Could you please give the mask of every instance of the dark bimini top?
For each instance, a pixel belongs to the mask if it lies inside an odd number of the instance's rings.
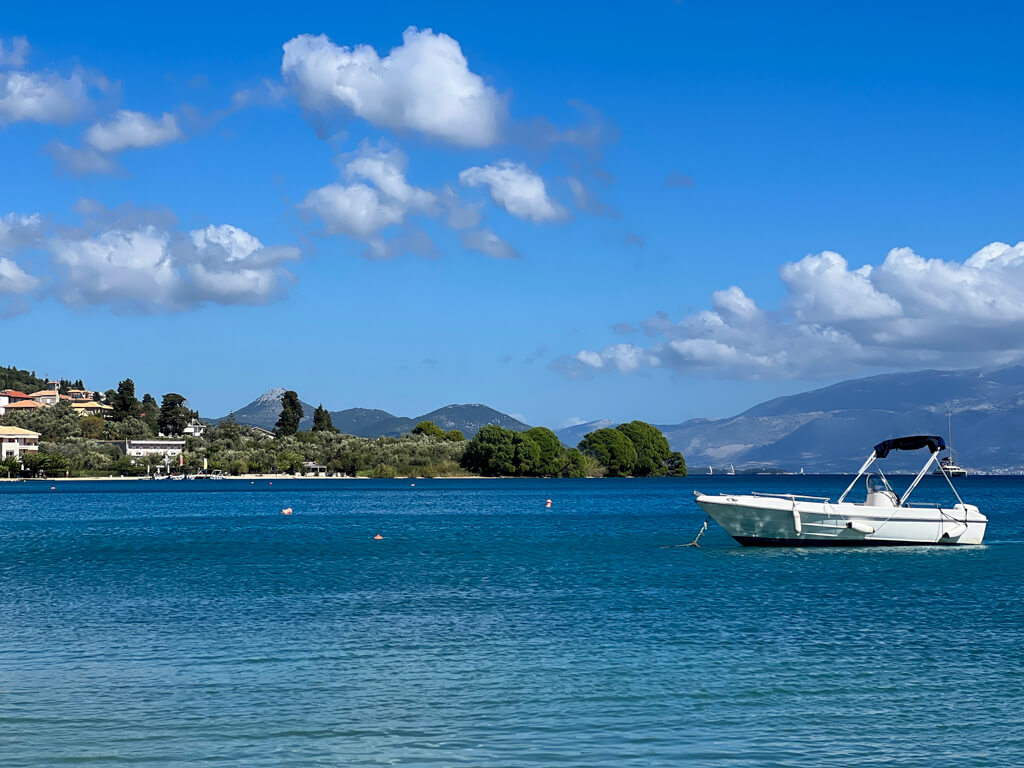
[[[874,447],[874,452],[878,458],[886,458],[891,450],[916,450],[927,446],[931,453],[946,449],[946,443],[941,436],[929,435],[917,435],[895,438],[882,441]]]

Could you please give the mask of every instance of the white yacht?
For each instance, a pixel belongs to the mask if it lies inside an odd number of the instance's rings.
[[[951,410],[947,407],[947,424],[948,446],[948,454],[940,460],[939,467],[935,470],[934,474],[938,475],[944,472],[952,477],[967,477],[967,471],[958,464],[954,457],[951,424]]]
[[[696,503],[742,545],[768,546],[982,544],[988,520],[975,505],[964,503],[938,458],[938,452],[947,448],[942,437],[922,435],[885,440],[876,445],[852,482],[835,503],[828,498],[794,494],[764,493],[711,495],[695,491]],[[902,497],[894,492],[880,467],[875,475],[869,472],[874,464],[894,450],[916,450],[927,447],[930,455]],[[947,481],[958,503],[947,509],[936,504],[910,504],[907,500],[934,464]],[[866,496],[863,502],[853,502],[846,499],[862,477],[866,477]]]
[[[950,454],[940,460],[939,467],[932,473],[938,475],[945,473],[952,477],[967,477],[967,470],[960,466]]]

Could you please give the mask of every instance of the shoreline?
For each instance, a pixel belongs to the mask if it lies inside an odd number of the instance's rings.
[[[436,479],[451,480],[498,479],[502,478],[467,475],[436,477],[412,476],[398,476],[386,478],[375,478],[359,476],[317,476],[278,474],[245,474],[241,475],[224,476],[222,480],[232,480],[236,481],[247,480],[251,481],[262,480],[272,481],[277,480],[326,480],[349,481],[384,480],[427,480]],[[22,478],[0,478],[0,483],[45,482],[53,482],[132,481],[152,481],[152,477],[144,476],[88,476],[82,477]],[[210,478],[200,478],[206,481]]]

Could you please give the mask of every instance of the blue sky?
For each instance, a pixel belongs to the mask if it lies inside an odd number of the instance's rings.
[[[112,5],[100,12],[74,3],[48,14],[8,7],[0,21],[0,284],[4,362],[106,388],[131,375],[141,391],[181,391],[204,415],[219,416],[277,385],[332,408],[375,407],[410,416],[453,402],[481,402],[547,426],[602,417],[672,423],[694,416],[727,416],[767,398],[854,376],[903,369],[996,365],[1019,360],[1024,329],[1023,156],[1024,78],[1015,33],[1023,19],[1012,4],[862,3],[851,9],[819,3],[683,3],[483,6],[476,4],[303,5],[296,7],[179,3],[170,11]]]

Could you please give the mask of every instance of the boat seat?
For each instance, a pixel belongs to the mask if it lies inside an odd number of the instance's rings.
[[[873,490],[867,494],[865,501],[865,506],[880,507],[899,507],[899,499],[893,491],[889,490]]]

